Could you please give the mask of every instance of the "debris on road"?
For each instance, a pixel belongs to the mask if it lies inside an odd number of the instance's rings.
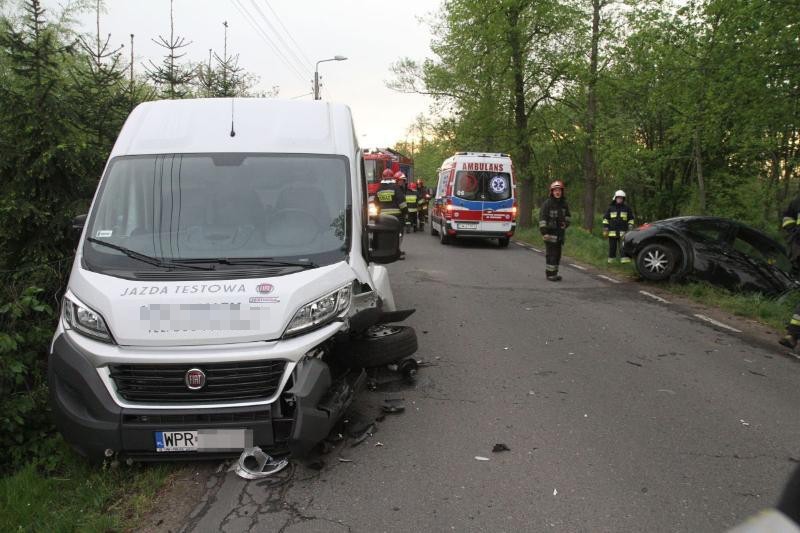
[[[634,366],[640,367],[644,366],[642,364],[638,363],[628,360],[626,360],[627,363]]]
[[[502,443],[496,443],[493,448],[492,451],[493,453],[497,453],[505,451],[510,451],[510,449],[506,444]]]
[[[475,456],[475,460],[480,461],[488,461],[491,460],[487,457],[479,456]]]
[[[339,462],[346,463],[352,463],[353,461],[352,459],[342,458],[344,457],[339,457],[338,460]]]
[[[741,424],[744,426],[749,427],[750,425],[751,424],[742,419],[740,419]]]
[[[383,443],[379,442],[378,441],[375,445],[375,447],[383,447],[384,445]]]
[[[360,433],[355,435],[353,442],[351,443],[351,447],[357,446],[373,435],[377,431],[377,427],[373,422],[365,429]]]
[[[553,494],[553,496],[556,496],[558,493],[557,489],[554,489]]]
[[[382,412],[390,414],[396,414],[404,412],[405,410],[404,398],[388,398],[384,400],[382,407]]]
[[[675,391],[668,389],[660,389],[656,391],[658,392],[662,392],[667,393],[671,395],[675,395],[676,394]]]
[[[257,445],[256,447],[245,449],[242,453],[238,461],[235,472],[238,476],[249,480],[262,479],[273,475],[284,469],[290,462],[286,459],[277,460],[264,452]]]

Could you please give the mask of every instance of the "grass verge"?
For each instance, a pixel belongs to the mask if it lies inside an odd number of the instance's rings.
[[[800,298],[798,294],[778,299],[774,299],[755,293],[737,293],[706,283],[690,282],[660,283],[652,285],[677,295],[685,297],[703,304],[716,307],[741,317],[753,319],[779,330],[784,329],[788,320]],[[608,245],[606,240],[579,227],[568,227],[565,246],[563,251],[564,255],[594,267],[633,279],[639,279],[632,265],[607,264]],[[539,230],[533,228],[517,231],[515,238],[539,247],[544,246]]]
[[[90,465],[72,451],[60,437],[49,437],[53,440],[41,449],[51,449],[47,458],[35,458],[15,472],[0,479],[0,531],[119,531],[133,528],[152,505],[156,495],[176,467],[168,465],[121,465],[116,468]]]

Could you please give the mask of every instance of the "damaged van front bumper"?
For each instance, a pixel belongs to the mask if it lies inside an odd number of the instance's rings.
[[[209,354],[188,358],[186,354],[173,356],[166,365],[161,352],[158,363],[139,358],[116,361],[86,349],[86,343],[71,332],[61,330],[53,341],[48,367],[50,399],[56,425],[64,437],[79,453],[93,459],[120,456],[137,460],[203,459],[236,456],[249,446],[258,446],[266,450],[289,451],[296,456],[304,455],[325,438],[367,380],[363,370],[354,370],[335,377],[328,364],[312,349],[294,361],[248,355],[245,359],[211,360]],[[250,392],[244,381],[246,375],[230,377],[232,372],[270,372],[274,390]],[[207,390],[214,391],[221,400],[209,400],[199,389],[194,397],[188,387],[188,371],[204,368],[208,375]],[[165,435],[186,435],[195,447],[164,446]],[[234,398],[225,396],[224,390],[236,391],[237,381],[243,393]],[[186,379],[188,388],[182,390],[175,384]],[[318,336],[324,340],[327,332],[319,331]],[[201,445],[213,440],[214,446]],[[179,396],[169,396],[172,390]],[[248,392],[257,396],[246,397]]]

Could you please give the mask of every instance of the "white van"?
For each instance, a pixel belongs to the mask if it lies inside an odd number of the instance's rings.
[[[249,446],[280,447],[301,455],[323,439],[365,382],[364,367],[389,364],[416,351],[416,337],[412,328],[384,326],[412,313],[396,310],[386,269],[374,262],[391,262],[399,256],[399,221],[381,216],[374,225],[367,226],[365,176],[349,107],[320,102],[288,102],[265,99],[201,99],[144,103],[136,108],[127,120],[112,151],[88,216],[77,217],[74,225],[82,231],[49,357],[48,376],[56,423],[68,442],[87,457],[122,456],[131,458],[232,455]]]
[[[430,235],[438,235],[442,244],[447,244],[458,238],[496,239],[501,247],[507,247],[516,229],[517,205],[513,164],[509,155],[501,153],[458,152],[443,162],[439,170],[438,182],[434,199],[430,206]]]

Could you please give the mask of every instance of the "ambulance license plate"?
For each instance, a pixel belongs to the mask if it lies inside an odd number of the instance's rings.
[[[167,431],[154,431],[155,448],[156,452],[201,452],[218,451],[241,450],[252,445],[252,430],[246,429],[227,429],[221,430],[209,429],[201,430]]]
[[[478,225],[477,223],[458,223],[457,225],[458,229],[477,229]]]

